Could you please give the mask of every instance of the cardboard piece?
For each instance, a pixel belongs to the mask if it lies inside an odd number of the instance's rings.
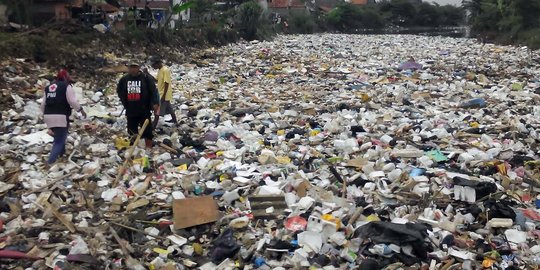
[[[212,196],[203,196],[205,197],[190,198],[173,201],[173,209],[174,229],[181,229],[214,222],[220,218],[220,214],[218,210],[218,206]]]
[[[307,181],[303,181],[296,187],[297,195],[301,198],[306,196],[307,195],[307,191],[311,188],[311,184]]]

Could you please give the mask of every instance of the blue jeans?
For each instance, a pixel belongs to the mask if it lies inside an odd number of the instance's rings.
[[[53,146],[48,160],[48,164],[53,164],[58,158],[60,156],[65,154],[65,147],[68,134],[68,128],[66,127],[55,127],[50,129],[54,132],[53,138],[54,136]]]

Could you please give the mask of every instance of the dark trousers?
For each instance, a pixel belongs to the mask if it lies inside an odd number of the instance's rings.
[[[147,116],[128,116],[127,118],[128,134],[132,137],[138,134],[140,126],[141,127],[142,127],[146,119],[149,119],[149,123],[143,133],[142,138],[147,139],[153,139],[153,131],[152,127],[151,116],[149,115]],[[134,142],[134,138],[132,138],[132,143]]]
[[[60,156],[65,154],[65,147],[68,134],[68,127],[55,127],[50,129],[54,132],[53,138],[54,138],[53,142],[53,146],[48,160],[48,164],[53,164],[58,158]]]

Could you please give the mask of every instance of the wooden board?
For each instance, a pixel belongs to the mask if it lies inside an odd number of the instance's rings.
[[[266,196],[256,195],[254,196],[249,196],[248,198],[250,207],[253,215],[255,219],[265,219],[269,220],[278,218],[278,216],[283,215],[285,211],[288,207],[285,201],[285,196]],[[271,213],[267,213],[266,210],[271,207],[275,210]]]
[[[174,229],[181,229],[214,222],[220,218],[220,214],[218,210],[218,206],[212,196],[206,196],[202,197],[182,199],[173,201],[173,209]]]

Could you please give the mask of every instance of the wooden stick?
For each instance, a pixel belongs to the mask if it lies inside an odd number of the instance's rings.
[[[75,233],[76,231],[76,229],[73,223],[65,218],[64,215],[59,212],[47,201],[45,201],[44,204],[53,214],[59,221],[61,221],[64,226],[66,226],[71,233]]]
[[[125,245],[122,241],[122,240],[118,235],[117,233],[112,226],[109,226],[110,231],[113,236],[117,242],[120,246],[121,249],[124,256],[129,257],[130,257],[130,254],[125,246]]]
[[[150,122],[147,118],[143,125],[139,130],[138,136],[137,136],[135,141],[131,147],[128,151],[128,155],[127,155],[126,159],[120,168],[115,180],[113,183],[112,187],[115,187],[124,173],[127,165],[130,160],[131,162],[131,157],[143,134]]]
[[[177,155],[178,154],[177,150],[174,149],[162,143],[159,146],[168,151],[169,152],[170,152]]]
[[[162,240],[166,240],[167,238],[161,236],[153,235],[150,234],[144,231],[129,226],[114,222],[111,221],[110,223],[117,226],[130,230],[141,233],[148,236]]]

